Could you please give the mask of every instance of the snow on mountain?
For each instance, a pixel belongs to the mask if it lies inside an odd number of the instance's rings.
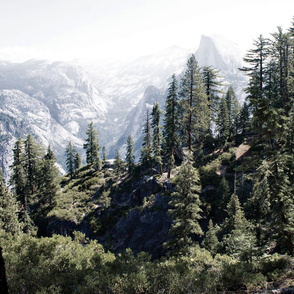
[[[94,82],[96,87],[103,90],[116,104],[127,109],[134,107],[143,97],[145,89],[149,86],[154,86],[160,88],[166,86],[167,79],[174,73],[179,74],[185,66],[187,56],[194,51],[190,49],[185,49],[175,46],[173,46],[161,52],[154,54],[138,58],[127,64],[122,64],[121,67],[116,67],[112,64],[110,64],[110,69],[106,71],[105,76],[100,75],[98,78],[94,67],[87,69],[90,73],[94,73],[97,78]]]
[[[51,63],[41,60],[32,60],[19,64],[4,62],[0,63],[0,150],[2,158],[1,161],[5,171],[8,171],[8,167],[11,162],[13,144],[19,137],[23,137],[30,133],[44,146],[51,145],[55,152],[60,163],[64,165],[64,151],[69,139],[72,139],[78,149],[82,148],[83,140],[87,124],[91,121],[100,126],[103,131],[103,124],[108,124],[107,112],[109,107],[106,96],[102,96],[94,87],[88,74],[81,66],[74,65],[62,62],[57,62]]]
[[[89,122],[93,121],[99,132],[101,146],[105,145],[110,157],[114,156],[116,148],[120,148],[123,153],[128,135],[132,135],[135,142],[135,150],[138,158],[140,153],[142,126],[146,117],[146,112],[154,102],[159,102],[163,110],[168,84],[173,73],[179,76],[185,68],[188,57],[196,50],[181,48],[174,46],[158,53],[142,57],[128,63],[121,63],[105,61],[94,63],[79,61],[73,63],[57,62],[50,62],[42,60],[31,60],[20,64],[3,61],[0,66],[0,148],[2,165],[7,169],[11,160],[13,145],[16,139],[29,133],[33,134],[43,145],[51,144],[59,160],[60,164],[64,164],[64,149],[70,137],[74,141],[80,151],[85,137],[85,130]],[[202,36],[199,47],[195,54],[200,66],[212,66],[219,70],[226,84],[232,84],[241,100],[244,99],[243,89],[246,84],[246,78],[237,70],[242,64],[242,57],[236,44],[227,41],[217,36],[209,37]]]

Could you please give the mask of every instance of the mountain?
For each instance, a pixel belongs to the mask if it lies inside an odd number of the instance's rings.
[[[173,72],[177,75],[179,79],[182,72],[184,71],[187,59],[192,52],[173,46],[159,54],[140,58],[124,69],[116,78],[122,77],[132,85],[128,90],[125,95],[122,89],[120,97],[124,105],[129,105],[127,99],[138,103],[123,118],[123,123],[125,127],[121,136],[110,151],[110,155],[114,156],[116,149],[120,148],[122,154],[124,154],[126,142],[128,135],[132,135],[135,143],[136,157],[139,158],[142,139],[142,127],[145,121],[147,109],[151,110],[154,102],[158,102],[163,111],[164,107],[167,87]],[[245,97],[244,89],[247,83],[247,79],[239,70],[242,65],[242,53],[236,44],[221,37],[217,36],[208,37],[202,35],[199,47],[195,53],[195,56],[200,66],[211,66],[219,70],[224,85],[223,90],[225,92],[230,84],[232,85],[240,102],[244,101]],[[141,100],[137,102],[137,98],[142,96]],[[131,77],[129,81],[123,77]],[[99,84],[103,88],[103,84]],[[110,96],[113,94],[108,92]]]
[[[139,157],[141,146],[141,132],[147,109],[151,109],[154,102],[159,102],[163,110],[168,84],[173,73],[179,76],[184,71],[188,56],[196,50],[173,46],[161,52],[139,58],[127,63],[119,63],[111,61],[92,63],[81,61],[76,61],[72,63],[60,62],[50,62],[42,60],[31,60],[21,64],[2,61],[0,65],[0,140],[1,163],[7,175],[8,168],[11,163],[13,145],[16,139],[30,133],[43,145],[51,145],[57,156],[59,164],[64,167],[64,150],[70,137],[75,144],[78,150],[83,153],[82,147],[85,136],[85,130],[89,122],[93,121],[99,132],[100,146],[106,146],[109,158],[113,157],[117,148],[121,149],[123,155],[127,137],[131,134],[134,140],[137,158]],[[210,37],[202,36],[199,47],[195,54],[200,66],[210,65],[220,70],[224,83],[233,85],[240,100],[244,99],[243,89],[246,84],[246,80],[238,70],[242,63],[242,57],[236,45],[219,37]]]
[[[49,143],[56,153],[59,163],[63,166],[63,161],[64,150],[70,138],[76,145],[79,150],[82,146],[86,126],[91,120],[100,125],[107,123],[107,113],[109,106],[107,99],[103,93],[98,91],[93,85],[87,72],[80,66],[62,62],[57,62],[51,63],[41,60],[31,60],[21,64],[2,62],[0,66],[0,144],[1,160],[2,166],[6,172],[11,162],[12,153],[11,150],[17,138],[25,136],[30,133],[41,143],[46,147]]]
[[[195,53],[196,60],[197,60],[200,66],[211,66],[219,70],[222,77],[225,85],[232,85],[238,97],[240,102],[244,101],[245,97],[244,89],[247,83],[247,79],[239,70],[243,64],[243,54],[237,44],[229,40],[227,40],[222,37],[214,35],[215,36],[201,36],[200,44],[199,47]]]

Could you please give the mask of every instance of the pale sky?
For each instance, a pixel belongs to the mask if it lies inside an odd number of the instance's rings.
[[[221,35],[237,43],[244,50],[250,49],[253,41],[261,34],[266,36],[276,31],[276,26],[282,26],[285,30],[289,28],[294,16],[294,0],[288,0],[177,0],[0,0],[0,60],[23,61],[33,58],[41,58],[57,60],[70,60],[75,58],[94,59],[112,58],[117,59],[133,59],[140,56],[161,51],[171,46],[175,45],[185,48],[198,48],[201,35]]]

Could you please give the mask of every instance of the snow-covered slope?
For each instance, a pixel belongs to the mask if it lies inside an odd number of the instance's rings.
[[[108,121],[107,114],[108,108],[107,99],[94,88],[88,74],[82,67],[62,62],[49,63],[41,60],[33,60],[20,64],[16,64],[4,62],[0,64],[0,149],[2,158],[1,162],[6,172],[10,163],[12,154],[11,150],[17,138],[25,136],[30,133],[41,143],[45,146],[51,144],[61,164],[63,164],[64,149],[67,143],[70,138],[74,141],[78,148],[82,147],[83,142],[82,138],[85,137],[85,129],[88,123],[92,121],[102,127]]]
[[[12,148],[16,139],[29,133],[33,134],[43,145],[51,144],[58,158],[60,164],[64,164],[64,149],[70,137],[81,151],[87,124],[92,120],[99,131],[100,145],[106,146],[111,158],[114,154],[117,147],[123,151],[127,137],[131,134],[135,142],[136,154],[139,155],[141,146],[141,131],[146,115],[146,110],[152,107],[153,102],[159,102],[163,109],[168,84],[173,73],[179,76],[185,68],[187,59],[195,50],[181,48],[174,46],[159,53],[141,57],[129,63],[106,62],[94,63],[89,63],[78,61],[74,63],[56,62],[49,62],[41,60],[31,60],[21,64],[10,63],[4,61],[0,63],[0,146],[1,162],[6,171],[11,162]],[[227,41],[219,37],[207,37],[203,36],[198,49],[195,54],[200,66],[212,66],[220,70],[225,82],[233,85],[241,101],[244,97],[243,90],[246,84],[246,78],[237,70],[242,64],[242,57],[236,44]]]

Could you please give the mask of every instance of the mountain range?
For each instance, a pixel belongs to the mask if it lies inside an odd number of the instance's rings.
[[[6,179],[9,174],[9,167],[12,162],[12,149],[15,142],[18,138],[31,134],[44,146],[51,145],[57,157],[61,170],[65,168],[64,151],[70,138],[79,152],[83,154],[82,148],[85,137],[85,131],[89,122],[93,121],[99,132],[100,146],[106,146],[109,158],[114,156],[116,149],[120,149],[123,156],[127,136],[131,134],[135,142],[135,150],[138,158],[140,152],[142,125],[145,119],[147,109],[152,107],[154,102],[159,102],[163,110],[168,85],[173,72],[179,77],[185,68],[186,62],[189,56],[194,53],[200,66],[213,66],[220,71],[225,85],[232,84],[240,101],[244,100],[244,94],[243,90],[246,85],[246,78],[237,69],[242,66],[242,55],[237,45],[218,36],[202,36],[199,47],[196,51],[173,46],[159,53],[141,57],[129,63],[103,62],[92,63],[83,61],[65,62],[51,62],[43,60],[32,60],[22,63],[0,62],[0,160]]]

